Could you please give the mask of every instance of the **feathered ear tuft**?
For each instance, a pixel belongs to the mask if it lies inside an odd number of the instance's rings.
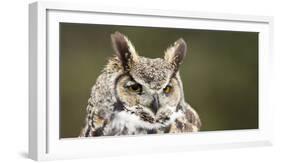
[[[123,67],[125,71],[128,71],[133,63],[138,62],[138,58],[139,58],[138,54],[136,52],[134,47],[130,41],[126,36],[119,32],[115,32],[114,34],[111,34],[111,38],[113,47],[115,52]]]
[[[165,60],[174,66],[175,71],[178,71],[179,67],[186,55],[187,47],[186,42],[181,38],[180,38],[170,47],[166,50],[164,58]]]

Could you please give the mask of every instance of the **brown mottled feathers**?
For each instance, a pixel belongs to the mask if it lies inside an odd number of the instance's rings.
[[[182,109],[185,115],[186,116],[176,119],[175,121],[171,126],[170,133],[179,133],[190,132],[194,132],[199,131],[201,126],[201,122],[198,115],[196,115],[198,114],[194,111],[195,110],[188,105],[187,104],[187,108],[183,109]]]
[[[109,59],[107,64],[96,80],[95,84],[92,88],[91,93],[86,110],[85,124],[80,134],[80,137],[107,136],[120,135],[152,134],[161,133],[177,133],[194,132],[199,131],[201,124],[200,118],[196,112],[185,100],[182,81],[180,77],[179,69],[186,55],[187,45],[183,39],[178,40],[166,50],[163,58],[155,58],[153,59],[139,56],[130,40],[123,34],[117,32],[111,35],[112,43],[115,53],[113,57]]]

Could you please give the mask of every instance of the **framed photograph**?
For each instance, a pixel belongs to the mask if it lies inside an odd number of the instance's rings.
[[[91,4],[81,4],[49,2],[36,2],[29,5],[29,157],[36,160],[65,159],[69,158],[106,156],[158,152],[165,152],[189,150],[268,145],[272,144],[272,136],[273,112],[268,100],[272,73],[271,68],[272,56],[272,28],[273,18],[264,16],[253,16],[179,11],[139,9],[99,6]]]

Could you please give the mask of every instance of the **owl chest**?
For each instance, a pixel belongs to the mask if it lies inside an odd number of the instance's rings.
[[[146,122],[140,119],[135,115],[128,113],[124,112],[120,112],[120,113],[115,114],[110,122],[105,128],[104,131],[104,135],[112,136],[115,135],[129,135],[144,134],[163,133],[165,130],[165,126],[162,126],[158,124],[152,124],[148,122]]]

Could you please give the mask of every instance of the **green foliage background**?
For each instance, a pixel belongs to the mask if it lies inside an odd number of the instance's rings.
[[[188,48],[187,56],[181,67],[180,73],[183,81],[185,96],[186,100],[196,109],[202,121],[203,125],[201,131],[229,130],[242,129],[254,129],[258,128],[258,33],[250,32],[243,32],[200,30],[186,29],[158,28],[103,25],[60,23],[60,135],[62,138],[77,137],[84,124],[84,120],[86,112],[87,101],[90,96],[91,87],[95,84],[95,81],[106,63],[108,58],[113,55],[113,50],[111,46],[110,35],[116,31],[118,31],[128,36],[134,45],[140,55],[152,58],[162,57],[167,47],[179,38],[183,38],[187,42]]]

